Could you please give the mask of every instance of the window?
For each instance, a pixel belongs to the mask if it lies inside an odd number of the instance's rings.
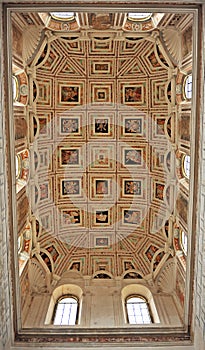
[[[74,12],[51,12],[50,14],[52,18],[63,21],[68,21],[74,19],[74,14],[75,16]]]
[[[184,176],[188,179],[190,178],[190,156],[188,155],[184,155],[183,160],[183,172]]]
[[[26,264],[29,259],[32,245],[32,228],[30,222],[28,222],[21,233],[20,234],[18,238],[18,250],[19,268],[19,274],[21,275],[22,272]]]
[[[57,302],[54,314],[53,324],[56,325],[74,325],[77,323],[78,309],[78,299],[72,296],[65,296],[67,297],[60,298]]]
[[[151,317],[148,304],[145,298],[144,298],[140,296],[131,296],[126,299],[126,304],[127,316],[129,324],[148,324],[152,323]]]
[[[180,242],[181,248],[185,256],[187,256],[188,246],[188,238],[186,233],[182,230],[180,233]]]
[[[13,75],[12,78],[12,88],[13,96],[13,100],[15,103],[18,97],[18,80],[17,80],[16,76]]]
[[[23,237],[21,234],[18,238],[18,252],[20,253],[22,249],[23,245]]]
[[[53,293],[52,293],[47,313],[45,320],[45,325],[54,325],[58,326],[62,325],[73,325],[80,324],[82,307],[82,298],[83,292],[81,288],[77,285],[69,284],[62,284],[54,289]],[[61,278],[67,280],[72,272],[73,275],[73,271],[67,271],[63,273]]]
[[[185,78],[184,83],[184,90],[185,98],[189,100],[192,98],[192,75],[189,75]]]
[[[16,155],[15,158],[16,174],[16,179],[18,179],[20,175],[21,171],[21,157],[18,155]]]
[[[17,193],[26,185],[29,177],[29,170],[30,164],[29,157],[29,153],[28,149],[25,149],[25,150],[21,152],[16,154],[15,159],[15,164],[16,182],[16,189]]]
[[[160,321],[157,310],[155,304],[153,296],[150,290],[144,285],[135,283],[136,284],[130,284],[124,287],[121,292],[124,317],[125,323],[133,324],[141,324],[148,325],[154,323],[160,323]]]
[[[128,19],[132,21],[144,21],[150,19],[150,18],[152,15],[152,13],[128,13]]]

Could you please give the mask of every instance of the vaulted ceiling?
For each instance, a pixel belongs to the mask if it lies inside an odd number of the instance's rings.
[[[180,151],[189,151],[189,141],[183,136],[189,132],[190,109],[183,114],[187,118],[182,127],[180,103],[183,99],[183,78],[190,70],[190,62],[186,68],[186,72],[180,72],[180,68],[191,54],[192,14],[153,14],[151,18],[144,21],[131,21],[125,13],[78,13],[70,20],[59,20],[47,13],[13,13],[13,70],[16,75],[20,89],[17,100],[14,104],[14,118],[19,121],[20,116],[26,120],[27,128],[24,136],[25,140],[22,147],[22,137],[16,137],[16,152],[28,148],[30,160],[29,179],[26,186],[27,203],[18,206],[19,226],[18,231],[22,232],[25,222],[22,218],[22,207],[27,208],[30,220],[36,223],[32,240],[31,254],[39,260],[47,271],[59,276],[68,269],[76,269],[84,275],[102,277],[149,278],[158,274],[167,260],[174,256],[177,250],[174,244],[174,226],[181,223],[181,227],[186,229],[189,192],[188,182],[181,183],[181,177],[177,172],[177,157]],[[21,204],[22,190],[17,195],[17,200]]]

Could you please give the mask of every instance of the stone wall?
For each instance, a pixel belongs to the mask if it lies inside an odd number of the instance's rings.
[[[10,340],[11,333],[10,324],[11,319],[10,306],[9,270],[8,266],[9,260],[8,248],[7,233],[8,228],[7,225],[7,195],[6,190],[5,167],[5,141],[3,135],[5,134],[4,130],[3,113],[3,87],[1,83],[0,88],[0,153],[0,349],[8,349]],[[2,38],[3,34],[2,21],[0,21],[0,51],[2,52],[3,49],[2,44],[3,42]],[[1,54],[0,65],[0,81],[3,82],[3,60]],[[0,19],[2,16],[2,4],[0,4]]]
[[[141,290],[145,284],[143,283],[133,284],[132,281],[104,279],[95,279],[87,278],[78,280],[76,277],[65,280],[63,286],[79,286],[82,290],[83,293],[80,322],[78,328],[96,328],[129,327],[125,320],[125,310],[123,310],[124,298],[121,293],[125,287],[130,289],[129,295],[136,294],[135,290],[137,288]],[[26,308],[26,315],[23,315],[24,322],[23,326],[27,328],[39,328],[52,327],[49,323],[45,326],[45,322],[48,310],[51,315],[53,314],[53,307],[49,307],[52,294],[46,293],[33,293],[29,307]],[[179,312],[177,308],[172,294],[164,293],[157,294],[152,287],[146,286],[151,291],[157,312],[157,317],[159,317],[160,323],[156,323],[152,326],[160,328],[167,326],[178,327],[182,326]],[[154,316],[154,310],[151,306],[151,301],[150,303],[150,307],[153,318]],[[61,285],[61,280],[59,280],[59,284]]]
[[[195,268],[196,272],[195,277],[195,325],[195,341],[197,349],[205,349],[205,107],[205,86],[203,81],[202,92],[203,99],[202,99],[201,122],[201,126],[199,135],[202,139],[200,153],[199,157],[203,160],[199,162],[200,170],[200,183],[199,190],[200,196],[199,200],[198,215],[197,229],[196,242],[196,264]],[[203,44],[202,49],[203,47],[202,74],[200,75],[204,76],[205,44],[205,39],[202,35]],[[202,26],[204,29],[205,21],[205,5],[203,5],[203,21]]]

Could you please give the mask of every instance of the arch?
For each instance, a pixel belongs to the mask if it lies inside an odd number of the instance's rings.
[[[16,174],[16,191],[17,193],[27,184],[29,176],[30,170],[30,155],[28,149],[26,149],[16,154],[15,162]]]
[[[122,276],[124,280],[125,279],[143,279],[143,277],[141,273],[137,270],[133,269],[129,269],[125,271]]]
[[[33,98],[33,102],[37,102],[37,101],[39,94],[39,87],[37,82],[35,78],[33,81],[32,88]]]
[[[78,300],[78,311],[77,324],[81,323],[80,322],[81,311],[82,305],[82,298],[83,292],[81,288],[77,285],[71,284],[65,284],[61,285],[56,288],[55,289],[52,294],[47,313],[45,320],[45,324],[47,325],[51,325],[53,321],[53,318],[55,310],[58,300],[68,296],[75,298]]]
[[[171,164],[173,161],[173,156],[171,151],[169,150],[168,150],[165,155],[164,160],[164,166],[168,174],[171,172]]]
[[[37,62],[36,65],[36,66],[41,67],[46,61],[49,55],[49,53],[50,47],[49,47],[47,42],[44,42],[44,47],[42,52],[41,53],[40,57],[39,57]]]
[[[182,226],[175,222],[174,227],[173,245],[175,252],[175,253],[185,271],[186,269],[186,262],[188,247],[188,236],[187,231],[182,228]]]
[[[19,68],[15,69],[15,65],[13,65],[13,69],[14,73],[12,75],[12,88],[13,100],[13,104],[16,106],[26,106],[28,103],[28,96],[29,92],[28,83],[28,77],[25,71]]]
[[[189,154],[179,150],[177,150],[176,155],[176,167],[177,175],[182,184],[187,188],[190,176],[191,166],[191,159]]]
[[[187,75],[184,79],[183,86],[183,94],[185,99],[189,101],[191,100],[192,96],[192,74]]]
[[[52,322],[53,320],[53,325],[61,325],[59,326],[66,325],[75,325],[77,322],[78,318],[78,314],[79,306],[78,308],[79,303],[78,298],[77,298],[72,295],[67,295],[58,299],[54,309],[53,317]]]
[[[156,307],[155,305],[153,296],[151,292],[146,286],[138,284],[130,284],[123,288],[121,292],[121,296],[122,300],[124,315],[125,322],[128,323],[127,312],[126,305],[126,301],[127,301],[129,297],[137,296],[138,297],[144,298],[148,304],[148,307],[150,311],[151,319],[153,323],[160,323],[160,322]]]
[[[19,269],[19,275],[21,275],[24,268],[26,264],[29,259],[31,251],[32,245],[32,228],[30,222],[29,223],[28,221],[23,230],[18,237],[18,251]]]
[[[12,75],[12,85],[13,97],[13,101],[14,103],[18,100],[19,88],[18,80],[16,76],[14,75]]]
[[[40,254],[41,259],[43,260],[43,264],[46,271],[53,272],[54,270],[54,264],[51,256],[49,252],[45,249],[41,249]]]
[[[126,305],[127,319],[129,324],[148,324],[152,323],[152,317],[151,313],[149,309],[149,305],[147,301],[144,297],[137,295],[127,296],[125,303]]]
[[[187,232],[183,231],[185,230],[180,230],[180,245],[181,249],[185,256],[187,256],[188,248],[188,237]]]
[[[146,21],[150,19],[152,15],[152,13],[148,12],[141,12],[143,13],[137,12],[130,12],[132,13],[128,13],[127,16],[128,20],[133,21]]]
[[[111,273],[105,270],[97,270],[93,275],[93,279],[112,279],[113,277]]]
[[[69,21],[74,19],[75,17],[75,13],[73,12],[50,12],[51,17],[56,20],[61,21]]]
[[[190,178],[190,156],[188,154],[184,154],[182,157],[182,172],[184,176],[187,180]]]

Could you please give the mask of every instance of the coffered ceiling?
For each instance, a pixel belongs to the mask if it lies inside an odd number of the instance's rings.
[[[189,192],[188,182],[181,184],[181,179],[177,174],[177,161],[176,150],[189,151],[189,141],[182,137],[189,127],[181,128],[181,108],[178,102],[183,101],[183,77],[190,72],[190,62],[186,67],[186,61],[192,51],[192,14],[155,13],[145,21],[130,20],[126,13],[76,13],[72,19],[64,20],[57,19],[48,13],[13,13],[13,68],[20,87],[18,98],[14,105],[14,119],[20,116],[26,120],[27,128],[24,146],[29,150],[30,166],[26,189],[29,217],[38,221],[32,244],[31,254],[38,259],[47,271],[59,276],[68,269],[77,269],[82,275],[103,278],[115,277],[144,279],[155,278],[166,262],[175,255],[176,250],[173,244],[173,226],[179,223],[186,229]],[[21,210],[19,205],[19,233],[23,228]],[[16,153],[24,147],[17,140]],[[183,113],[190,121],[190,109]],[[16,198],[20,202],[22,197],[19,191]],[[183,64],[186,71],[179,71]]]

